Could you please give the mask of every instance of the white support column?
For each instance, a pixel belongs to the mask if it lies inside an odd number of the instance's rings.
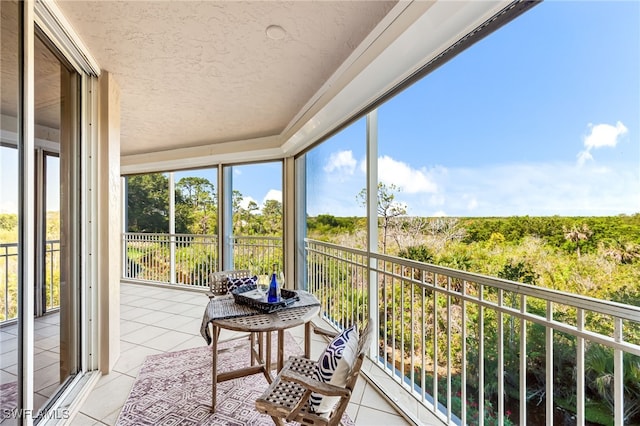
[[[295,192],[296,179],[295,176],[295,162],[294,157],[288,157],[283,160],[282,167],[283,209],[283,270],[285,277],[285,287],[292,289],[300,284],[294,279],[296,268],[296,215]]]
[[[176,284],[176,248],[175,225],[175,180],[174,173],[170,171],[169,176],[169,217],[170,251],[170,284]]]
[[[306,203],[306,153],[294,160],[294,167],[294,199],[295,207],[294,214],[295,230],[294,243],[295,253],[294,274],[293,279],[298,289],[308,290],[307,275],[307,261],[305,249],[307,204]]]
[[[19,407],[25,410],[22,424],[29,426],[33,424],[34,382],[34,275],[35,248],[34,244],[35,232],[35,209],[34,196],[35,192],[34,125],[34,0],[29,0],[22,3],[22,59],[20,72],[22,79],[21,129],[18,142],[19,152],[19,233],[20,247],[19,251],[18,308],[18,336],[20,360],[18,366],[18,377],[22,379],[18,391]]]
[[[233,232],[233,207],[232,203],[233,199],[233,192],[232,167],[224,167],[221,163],[218,166],[218,229],[218,238],[219,266],[220,270],[233,269],[233,250],[231,237]]]
[[[121,207],[120,172],[120,90],[112,74],[104,72],[99,79],[99,141],[96,154],[97,178],[97,226],[98,230],[97,241],[97,272],[99,337],[100,335],[99,367],[103,374],[109,374],[120,354],[120,316],[121,232],[122,228],[120,211]]]
[[[378,287],[377,260],[370,257],[372,253],[378,253],[378,219],[377,214],[378,156],[377,109],[370,112],[367,116],[366,124],[367,168],[367,246],[369,257],[369,274],[368,287],[369,309],[369,317],[373,322],[374,331],[379,329],[378,318]],[[369,351],[370,355],[373,359],[377,359],[377,352],[378,342],[375,338]]]

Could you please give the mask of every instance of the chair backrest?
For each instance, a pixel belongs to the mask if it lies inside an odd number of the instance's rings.
[[[371,341],[373,337],[373,331],[372,322],[370,319],[361,333],[358,342],[357,356],[355,361],[350,370],[347,376],[347,380],[346,387],[353,391],[355,384],[363,359],[370,347]]]
[[[250,277],[250,270],[227,270],[223,271],[214,272],[209,275],[209,287],[212,294],[216,296],[227,294],[227,278],[245,278]]]
[[[364,357],[369,349],[372,341],[374,332],[371,319],[370,318],[361,334],[358,341],[358,350],[356,359],[347,376],[345,387],[346,388],[353,392],[360,372]],[[350,398],[340,398],[331,415],[331,418],[328,422],[329,425],[338,424],[342,416],[348,405]]]

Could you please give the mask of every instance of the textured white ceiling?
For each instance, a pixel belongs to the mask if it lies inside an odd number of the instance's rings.
[[[121,155],[127,155],[279,135],[342,63],[395,5],[395,1],[296,1],[292,2],[272,1],[239,2],[227,1],[75,1],[57,1],[60,9],[101,67],[114,75],[121,89]],[[279,24],[287,32],[282,40],[273,40],[266,35],[266,27]]]

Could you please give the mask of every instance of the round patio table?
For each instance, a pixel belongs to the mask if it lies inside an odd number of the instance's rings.
[[[211,324],[213,328],[212,333],[212,398],[211,413],[215,412],[218,383],[254,374],[263,373],[270,384],[273,379],[271,374],[272,364],[272,332],[277,332],[277,359],[275,365],[279,373],[284,364],[284,330],[301,325],[305,326],[304,350],[306,358],[310,356],[310,346],[311,320],[320,313],[320,303],[312,294],[305,291],[297,290],[300,300],[290,306],[276,312],[265,314],[247,306],[237,304],[227,296],[211,299],[205,313],[203,324]],[[236,370],[218,373],[217,369],[218,347],[218,338],[221,329],[250,333],[250,365]]]

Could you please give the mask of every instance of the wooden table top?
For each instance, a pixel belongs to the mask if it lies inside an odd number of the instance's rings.
[[[285,308],[275,312],[266,314],[245,305],[238,305],[231,296],[218,297],[210,300],[204,313],[201,332],[207,343],[211,342],[207,326],[210,321],[214,326],[230,330],[244,332],[264,332],[282,330],[304,324],[309,321],[320,312],[320,304],[317,298],[311,293],[301,290],[297,290],[300,300]]]

